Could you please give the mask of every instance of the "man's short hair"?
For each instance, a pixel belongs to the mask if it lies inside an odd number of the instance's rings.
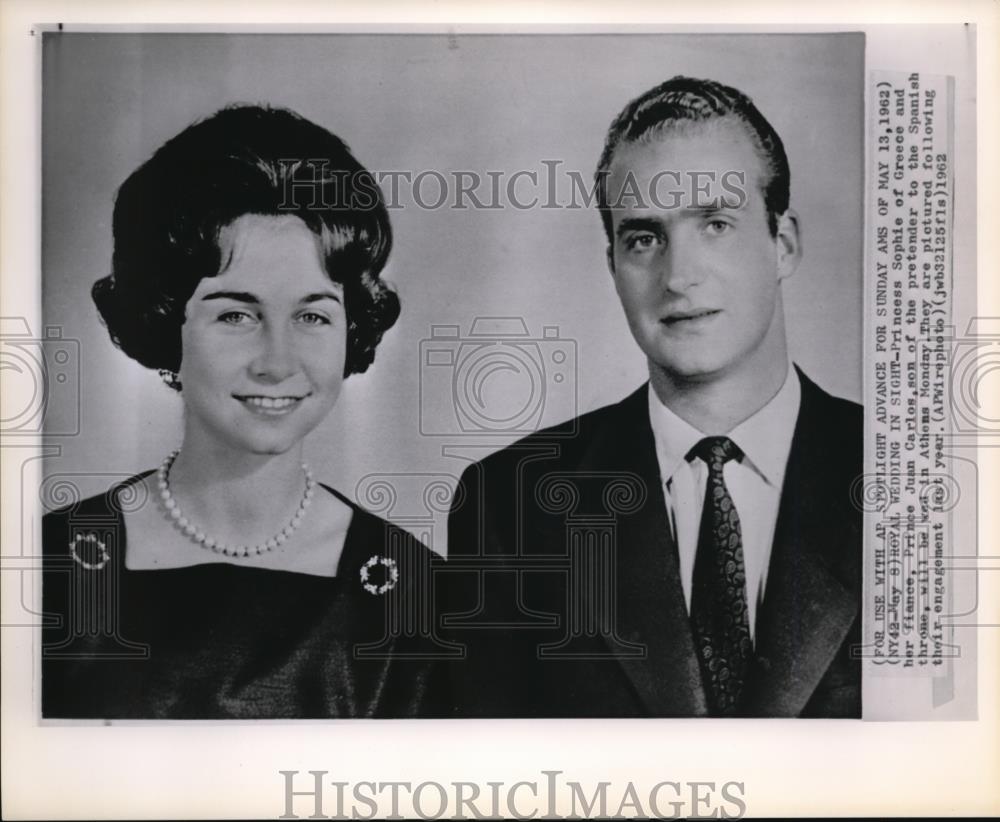
[[[661,133],[682,122],[700,122],[723,118],[731,119],[742,124],[746,130],[764,167],[762,189],[771,235],[776,236],[779,217],[787,211],[789,203],[790,173],[786,154],[780,137],[748,96],[735,89],[710,80],[697,79],[678,75],[651,89],[627,104],[610,126],[595,177],[598,205],[609,243],[614,243],[611,209],[608,198],[607,181],[615,152],[622,143],[634,142]]]

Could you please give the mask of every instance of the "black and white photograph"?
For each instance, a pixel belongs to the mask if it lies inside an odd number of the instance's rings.
[[[999,328],[977,293],[977,172],[977,114],[986,85],[968,28],[887,26],[97,25],[38,19],[30,34],[36,74],[34,212],[34,256],[5,251],[4,288],[16,265],[35,266],[33,307],[2,312],[5,569],[5,634],[17,636],[16,716],[60,770],[75,756],[121,768],[121,807],[134,814],[370,818],[408,812],[424,818],[634,818],[880,812],[890,805],[807,797],[833,791],[809,764],[825,750],[860,791],[875,792],[877,746],[896,752],[886,782],[912,774],[924,723],[984,740],[996,711],[981,643],[992,618],[979,450],[993,431],[986,385]],[[161,782],[143,762],[188,782],[193,767],[217,802],[149,796]],[[71,782],[96,797],[111,784],[105,773]],[[969,770],[970,785],[990,768],[988,756]]]
[[[44,520],[46,611],[67,615],[43,637],[42,708],[44,718],[314,718],[350,716],[806,716],[861,718],[860,658],[861,516],[849,493],[862,468],[861,374],[863,35],[318,35],[96,34],[43,34],[43,320],[79,346],[80,391],[79,432],[46,465],[45,489],[61,506]],[[602,94],[566,94],[570,77]],[[377,660],[359,653],[385,639]],[[436,550],[454,564],[432,568]]]

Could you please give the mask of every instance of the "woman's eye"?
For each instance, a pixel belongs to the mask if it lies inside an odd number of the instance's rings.
[[[221,313],[217,319],[223,323],[233,325],[241,325],[254,321],[256,317],[245,311],[232,310]]]
[[[299,320],[308,325],[328,325],[331,321],[326,315],[315,312],[305,312],[299,316]]]

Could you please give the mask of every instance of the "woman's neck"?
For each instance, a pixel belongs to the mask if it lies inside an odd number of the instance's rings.
[[[262,455],[193,446],[186,440],[170,469],[168,481],[171,494],[187,519],[211,537],[232,544],[256,544],[272,537],[288,524],[302,500],[306,486],[301,446],[279,455]]]

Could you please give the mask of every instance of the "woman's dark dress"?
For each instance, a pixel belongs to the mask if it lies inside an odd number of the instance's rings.
[[[335,578],[217,563],[165,570],[131,570],[125,567],[125,526],[120,504],[134,494],[141,474],[110,490],[43,517],[45,568],[43,587],[42,714],[44,718],[288,718],[441,716],[446,702],[441,659],[448,651],[429,637],[435,619],[431,581],[440,560],[411,535],[358,507],[327,487],[354,510]],[[365,589],[361,570],[373,558],[388,557],[400,574],[397,583],[381,595]],[[390,581],[387,566],[378,559],[368,570],[368,584],[378,588]],[[108,558],[101,568],[88,569],[81,563],[101,564],[102,554],[93,541],[75,542],[77,534],[97,536],[105,545]],[[69,543],[73,542],[80,562],[72,557]]]

